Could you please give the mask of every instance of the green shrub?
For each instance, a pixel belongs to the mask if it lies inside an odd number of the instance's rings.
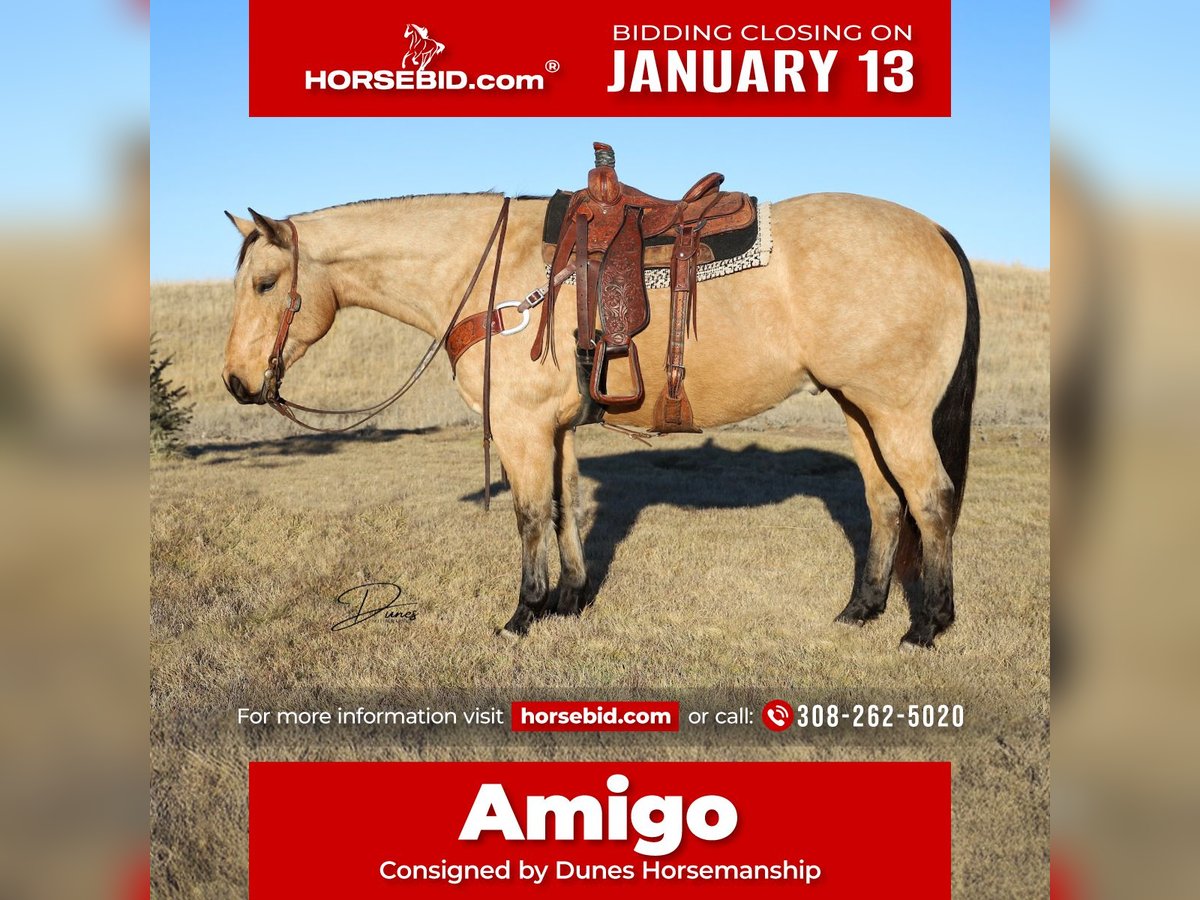
[[[183,402],[188,394],[186,387],[173,385],[172,381],[164,375],[165,370],[172,364],[173,356],[160,357],[156,337],[152,336],[150,346],[150,444],[152,454],[169,454],[179,452],[183,446],[183,433],[192,418],[192,406]]]

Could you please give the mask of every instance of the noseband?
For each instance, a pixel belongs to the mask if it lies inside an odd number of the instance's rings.
[[[284,350],[292,323],[302,304],[301,295],[298,291],[299,239],[295,223],[287,218],[292,238],[292,270],[287,306],[283,314],[265,373],[261,396],[267,405],[299,426],[314,431],[326,433],[346,432],[376,417],[395,403],[414,386],[447,342],[476,285],[493,247],[496,252],[487,309],[487,321],[492,321],[496,306],[495,299],[508,218],[510,199],[505,197],[491,234],[468,285],[449,323],[441,336],[435,339],[409,377],[392,395],[376,404],[363,408],[334,410],[308,407],[285,400],[278,393],[285,374]],[[491,330],[486,330],[483,386],[483,403],[485,466],[484,504],[486,509],[490,500],[490,445],[491,441],[490,398]],[[342,427],[326,428],[307,423],[297,417],[297,411],[320,415],[362,415],[359,419]]]

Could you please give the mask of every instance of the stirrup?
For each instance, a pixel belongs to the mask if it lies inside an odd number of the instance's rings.
[[[592,397],[599,403],[605,405],[638,405],[643,401],[645,395],[637,352],[635,344],[631,341],[624,348],[611,348],[602,340],[597,345],[590,389]],[[627,396],[605,394],[600,386],[604,377],[609,353],[617,354],[615,358],[628,357],[633,393]]]

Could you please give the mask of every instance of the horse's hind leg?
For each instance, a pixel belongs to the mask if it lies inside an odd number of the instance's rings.
[[[578,522],[579,509],[578,464],[575,448],[575,429],[566,429],[558,433],[556,440],[555,489],[555,520],[561,568],[557,594],[551,598],[548,612],[564,615],[578,615],[587,604],[588,580]]]
[[[954,525],[954,487],[943,466],[931,429],[931,417],[921,421],[899,416],[871,416],[871,420],[877,443],[887,467],[903,490],[909,512],[915,521],[921,537],[921,585],[911,599],[911,626],[902,639],[901,646],[932,647],[936,637],[954,622],[954,596],[952,566],[952,540]]]
[[[523,636],[535,620],[545,613],[548,597],[548,530],[552,516],[555,450],[553,431],[540,431],[496,436],[503,453],[503,463],[512,486],[514,505],[522,547],[522,573],[518,605],[515,612],[504,627],[507,632]]]
[[[869,424],[864,414],[837,391],[830,391],[843,409],[855,457],[862,474],[871,523],[868,554],[848,604],[834,621],[859,626],[878,617],[885,610],[892,579],[892,570],[900,533],[902,506],[898,488],[885,470]]]

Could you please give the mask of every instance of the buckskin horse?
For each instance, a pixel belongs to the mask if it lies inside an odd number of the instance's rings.
[[[979,340],[979,312],[972,270],[958,242],[945,230],[916,212],[883,200],[824,192],[792,198],[768,206],[773,244],[768,264],[705,281],[701,289],[700,329],[688,342],[686,377],[690,427],[660,430],[693,430],[737,422],[769,409],[799,391],[829,392],[843,410],[855,458],[862,473],[871,526],[867,558],[848,603],[835,621],[861,626],[883,613],[894,574],[911,585],[909,626],[900,648],[929,648],[954,619],[952,541],[965,487]],[[276,220],[252,211],[250,220],[227,214],[243,237],[234,284],[235,300],[222,380],[241,403],[270,403],[291,416],[299,407],[277,397],[282,376],[329,330],[340,307],[368,307],[427,333],[434,341],[410,384],[444,345],[465,312],[474,323],[494,322],[457,347],[456,381],[465,403],[485,417],[485,440],[492,440],[510,482],[523,553],[518,605],[504,630],[522,636],[542,615],[578,615],[591,599],[578,522],[578,471],[574,435],[593,400],[575,365],[546,352],[546,346],[572,347],[582,326],[573,315],[546,316],[534,350],[513,321],[550,290],[562,304],[588,287],[588,278],[548,286],[542,234],[550,199],[470,194],[417,196],[358,202]],[[634,365],[613,365],[602,389],[627,401],[607,408],[605,421],[630,430],[657,427],[656,404],[632,398],[670,394],[672,367],[647,366],[643,385]],[[669,346],[680,316],[666,313],[679,291],[653,287],[637,339],[646,348]],[[551,523],[562,565],[556,591],[547,582]],[[645,224],[663,211],[648,199],[628,216]],[[711,176],[692,191],[701,205],[719,198]],[[518,310],[495,308],[495,297],[527,296]],[[590,267],[585,241],[576,262]],[[479,281],[489,257],[493,270]]]

